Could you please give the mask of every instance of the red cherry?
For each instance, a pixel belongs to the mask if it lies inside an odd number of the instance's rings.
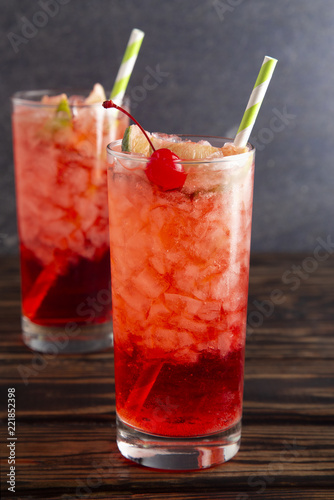
[[[182,188],[185,182],[187,176],[182,165],[176,162],[181,159],[167,148],[163,148],[156,150],[146,132],[134,117],[128,112],[121,107],[117,105],[111,100],[107,100],[102,103],[104,108],[115,108],[126,114],[128,116],[137,124],[147,139],[154,152],[151,156],[145,171],[148,178],[151,182],[159,186],[164,191],[180,188]]]
[[[187,175],[184,171],[183,166],[176,161],[180,160],[178,156],[167,148],[160,148],[162,149],[155,150],[151,156],[146,169],[146,174],[149,180],[160,187],[164,191],[180,188],[182,188],[185,182]]]

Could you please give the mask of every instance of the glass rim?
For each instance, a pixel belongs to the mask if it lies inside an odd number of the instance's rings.
[[[36,99],[40,99],[44,96],[53,96],[65,93],[68,96],[76,95],[82,97],[88,96],[92,89],[74,88],[49,88],[51,89],[29,90],[23,90],[15,92],[11,97],[12,104],[44,108],[57,108],[59,104],[47,103],[42,103]],[[77,103],[73,104],[69,103],[70,108],[75,107],[80,108],[100,106],[102,105],[102,100],[101,102],[91,103]],[[122,105],[130,105],[130,96],[126,93],[122,101]]]
[[[254,156],[255,152],[255,147],[249,141],[246,146],[249,147],[249,151],[235,155],[211,158],[190,160],[177,160],[176,163],[180,163],[188,165],[199,165],[217,163],[227,163],[232,161],[236,162],[240,160],[244,160],[248,157]],[[149,163],[150,158],[135,153],[131,157],[132,153],[120,151],[115,151],[112,147],[120,146],[123,140],[121,139],[110,142],[107,146],[107,153],[118,159],[131,160],[141,163]],[[186,139],[186,138],[190,139],[191,138],[201,140],[217,139],[232,143],[234,139],[221,136],[206,136],[200,135],[178,134],[171,134],[175,136]]]

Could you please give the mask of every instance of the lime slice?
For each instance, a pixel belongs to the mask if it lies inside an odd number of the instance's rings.
[[[247,151],[247,148],[238,148],[233,145],[235,144],[227,143],[221,148],[219,148],[212,146],[206,141],[197,142],[176,142],[168,140],[165,134],[163,138],[150,134],[148,131],[147,133],[156,149],[160,149],[165,148],[170,150],[183,160],[202,160],[208,158],[227,156],[239,154]],[[125,151],[141,154],[147,157],[151,157],[152,150],[145,136],[137,125],[132,125],[126,129],[122,142],[122,150]]]
[[[52,117],[49,118],[45,124],[45,130],[52,133],[57,132],[63,129],[67,129],[68,127],[72,127],[72,114],[68,99],[65,93],[60,95],[50,97],[44,96],[41,103],[46,104],[57,105],[57,106]]]
[[[223,156],[220,148],[214,147],[208,144],[203,144],[192,142],[177,142],[175,143],[166,141],[168,142],[164,142],[162,147],[170,150],[176,154],[180,159],[185,160],[201,160],[209,157],[216,156]]]
[[[123,151],[141,154],[147,157],[150,157],[152,153],[151,147],[147,139],[143,133],[137,125],[130,125],[126,130],[123,137],[122,144],[122,149]],[[152,139],[151,134],[147,132],[148,136]]]
[[[63,97],[60,101],[58,105],[54,116],[50,124],[52,131],[56,131],[65,127],[72,126],[72,114],[67,97]]]
[[[69,120],[73,117],[71,111],[67,97],[61,99],[58,105],[56,111],[56,117],[62,120]]]
[[[221,150],[210,145],[190,142],[175,142],[169,141],[164,138],[159,138],[147,132],[147,133],[156,149],[160,149],[165,148],[170,150],[176,154],[180,158],[184,160],[203,159],[218,153],[221,157]],[[143,133],[137,125],[132,125],[126,129],[122,142],[122,150],[125,151],[141,154],[147,157],[151,157],[152,150],[146,138]]]
[[[243,153],[247,151],[247,147],[237,147],[230,143],[226,143],[222,148],[218,148],[211,145],[206,141],[202,141],[197,143],[189,141],[190,142],[171,142],[169,141],[159,142],[159,146],[153,141],[154,146],[158,149],[163,148],[169,149],[177,155],[181,160],[203,160],[207,158],[213,159],[225,156],[229,156]]]

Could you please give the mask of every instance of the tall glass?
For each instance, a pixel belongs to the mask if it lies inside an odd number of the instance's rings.
[[[12,97],[13,111],[12,115],[18,223],[21,263],[23,340],[31,348],[38,351],[70,353],[95,351],[108,347],[112,342],[109,238],[108,228],[106,146],[110,140],[122,137],[129,120],[126,116],[105,112],[100,103],[84,104],[84,98],[87,94],[73,96],[69,101],[70,107],[59,107],[59,99],[55,98],[56,104],[52,104],[52,99],[46,99],[47,104],[41,102],[43,96],[59,95],[59,91],[45,91],[18,92]],[[127,98],[124,105],[129,105]]]
[[[237,453],[240,445],[250,246],[254,163],[255,151],[250,145],[247,153],[200,161],[181,161],[188,177],[182,189],[163,191],[148,180],[145,170],[149,159],[121,151],[120,140],[108,145],[108,173],[111,255],[117,424],[117,444],[123,456],[147,466],[166,469],[201,469],[229,460]],[[192,141],[207,140],[214,146],[222,147],[228,139],[211,137],[185,137]]]

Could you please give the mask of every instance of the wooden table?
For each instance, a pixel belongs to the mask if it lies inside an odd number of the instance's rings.
[[[243,500],[254,499],[334,499],[333,478],[334,452],[334,255],[324,250],[309,255],[257,255],[252,258],[249,307],[249,330],[247,348],[242,448],[233,460],[223,465],[203,471],[170,473],[141,467],[126,460],[118,452],[115,441],[115,411],[112,349],[96,354],[46,357],[28,350],[21,341],[20,321],[19,268],[17,258],[3,258],[0,262],[0,303],[4,318],[1,323],[1,407],[3,420],[1,445],[3,499],[58,499],[67,500],[81,498],[108,499],[226,499]],[[15,461],[16,483],[15,493],[8,491],[6,481],[8,472],[7,389],[15,387],[16,401]]]

